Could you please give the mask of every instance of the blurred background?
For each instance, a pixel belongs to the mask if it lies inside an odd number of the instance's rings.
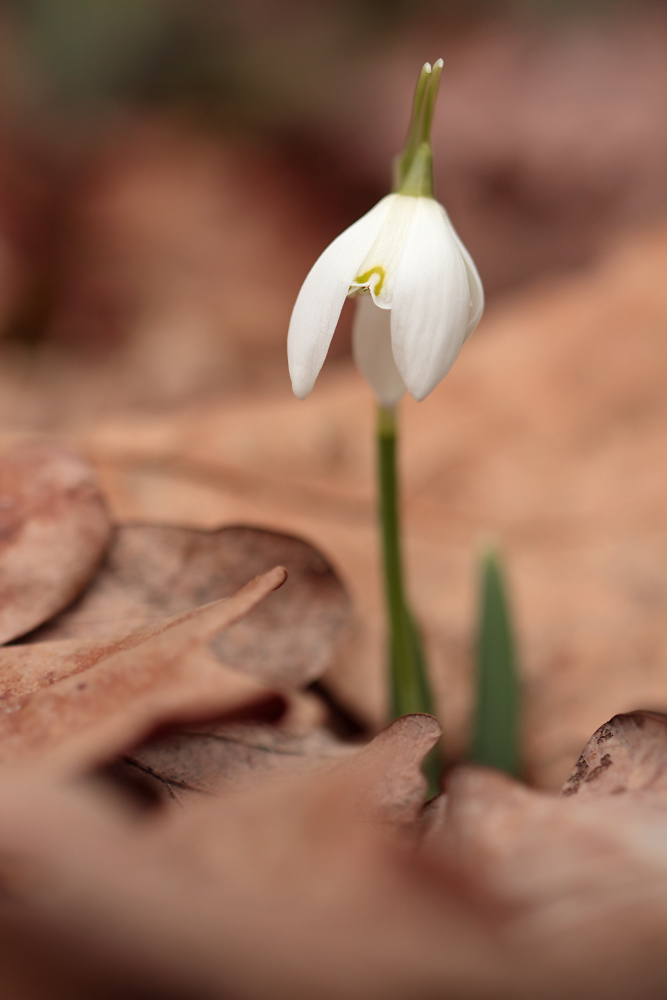
[[[422,61],[445,58],[434,131],[437,192],[478,264],[491,302],[527,282],[548,277],[593,259],[612,234],[662,213],[667,203],[667,11],[664,4],[632,0],[100,0],[2,0],[0,10],[0,419],[38,426],[123,406],[161,407],[210,393],[231,395],[286,382],[285,335],[292,303],[307,270],[326,243],[388,191],[391,161],[404,138],[414,83]],[[331,350],[334,363],[349,352],[348,316]]]

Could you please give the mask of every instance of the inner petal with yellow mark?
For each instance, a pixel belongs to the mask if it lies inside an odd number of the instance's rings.
[[[350,286],[351,293],[363,288],[368,288],[376,305],[387,310],[392,307],[394,279],[408,231],[414,216],[418,201],[416,197],[395,194],[386,219],[380,232],[367,254]]]

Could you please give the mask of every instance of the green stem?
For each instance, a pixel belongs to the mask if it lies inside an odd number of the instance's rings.
[[[411,713],[432,712],[432,703],[418,631],[407,606],[405,597],[400,539],[400,521],[397,476],[397,424],[395,408],[378,407],[378,462],[380,515],[384,561],[385,591],[388,622],[391,683],[391,709],[393,718]]]

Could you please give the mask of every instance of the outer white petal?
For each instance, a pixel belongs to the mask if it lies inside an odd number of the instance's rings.
[[[464,340],[468,338],[477,325],[483,313],[485,304],[483,286],[478,272],[472,258],[454,228],[444,208],[442,208],[456,240],[467,270],[470,295],[470,308],[467,327]]]
[[[419,401],[429,394],[447,373],[455,361],[465,336],[470,310],[470,295],[467,269],[455,235],[440,205],[432,199],[419,198],[416,212],[407,236],[395,278],[391,317],[392,347],[398,369],[409,392]]]
[[[295,395],[302,399],[308,395],[324,362],[343,305],[351,283],[361,263],[381,230],[391,203],[392,196],[387,196],[333,241],[316,261],[302,285],[291,316],[287,345],[289,370]]]
[[[394,361],[391,343],[391,311],[378,307],[369,293],[361,293],[356,299],[352,336],[353,356],[356,364],[369,383],[379,404],[386,407],[394,406],[405,392],[405,387]]]

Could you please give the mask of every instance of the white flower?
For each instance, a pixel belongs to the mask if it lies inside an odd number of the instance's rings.
[[[323,365],[346,295],[359,294],[353,332],[354,358],[382,406],[394,406],[406,388],[416,400],[424,399],[453,366],[462,344],[481,318],[484,305],[482,285],[472,259],[458,237],[443,207],[431,197],[417,197],[400,193],[387,196],[331,243],[315,263],[302,286],[293,311],[288,334],[288,359],[294,394],[303,399],[309,394]]]

